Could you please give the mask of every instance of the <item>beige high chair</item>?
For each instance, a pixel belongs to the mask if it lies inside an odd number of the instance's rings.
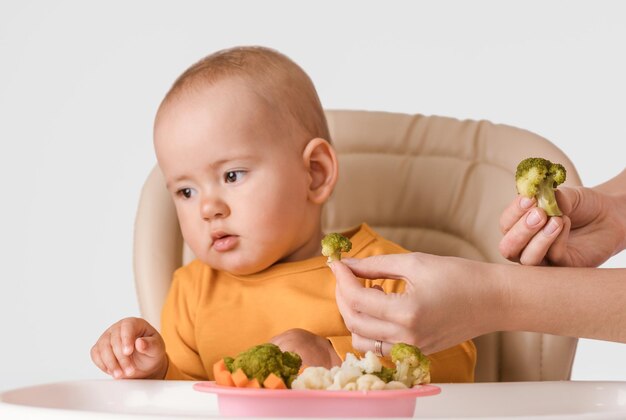
[[[445,117],[359,111],[326,111],[332,139],[339,156],[339,180],[332,198],[325,208],[323,223],[325,231],[339,231],[366,222],[379,233],[411,250],[492,262],[509,263],[497,252],[501,235],[498,225],[500,214],[515,195],[514,174],[517,163],[525,157],[540,156],[563,164],[568,169],[566,185],[580,185],[579,176],[567,156],[550,142],[528,131],[484,121],[459,120]],[[137,292],[142,316],[156,327],[160,327],[160,313],[174,270],[194,258],[182,240],[175,211],[159,170],[156,166],[147,179],[141,195],[135,227],[134,264]],[[577,342],[575,338],[525,332],[498,332],[475,338],[478,354],[476,382],[565,380],[569,379]]]

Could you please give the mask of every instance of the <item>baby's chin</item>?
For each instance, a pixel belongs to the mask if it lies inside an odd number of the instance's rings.
[[[258,262],[251,262],[239,260],[229,261],[217,261],[213,258],[208,260],[201,260],[206,264],[215,270],[222,271],[238,276],[245,276],[259,273],[270,267],[273,264],[265,264]]]

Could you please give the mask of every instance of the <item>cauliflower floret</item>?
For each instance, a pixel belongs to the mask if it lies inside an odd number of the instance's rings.
[[[356,383],[357,389],[361,391],[374,390],[381,390],[385,388],[386,383],[376,376],[371,374],[365,374],[356,379]]]
[[[333,390],[340,390],[344,389],[346,385],[352,382],[356,382],[356,379],[362,375],[362,370],[358,367],[349,365],[345,366],[341,365],[343,366],[337,371],[333,377],[333,384],[326,389]]]
[[[355,367],[359,367],[359,359],[352,353],[346,353],[346,355],[345,359],[342,363],[340,368]]]
[[[396,369],[384,367],[379,358],[369,350],[362,359],[358,359],[353,353],[347,353],[344,362],[339,366],[334,366],[329,370],[322,367],[307,367],[290,386],[294,389],[361,390],[404,389],[422,383],[428,383],[430,379],[429,370],[429,361],[416,347],[400,343],[392,347],[391,356],[396,365]]]
[[[321,390],[326,389],[333,384],[333,379],[329,370],[323,367],[307,367],[291,384],[291,389],[317,389]]]
[[[358,362],[358,366],[365,372],[369,374],[375,372],[380,372],[382,368],[382,364],[379,358],[371,351],[367,351],[364,358],[363,358]]]
[[[367,373],[379,372],[383,368],[379,358],[371,351],[367,351],[365,355],[362,359],[358,359],[353,353],[347,353],[344,361],[341,366],[342,369],[346,367],[355,367]]]
[[[402,389],[406,389],[407,387],[404,383],[397,381],[391,381],[387,383],[386,382],[384,389],[387,390]]]
[[[342,390],[347,391],[355,391],[357,390],[357,386],[356,382],[348,382],[342,389]]]

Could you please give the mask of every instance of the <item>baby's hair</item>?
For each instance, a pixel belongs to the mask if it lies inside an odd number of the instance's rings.
[[[322,106],[313,83],[301,67],[285,55],[267,47],[255,46],[241,46],[218,51],[207,56],[191,66],[179,76],[165,96],[164,103],[189,89],[193,89],[204,83],[213,84],[230,77],[240,77],[250,83],[251,88],[269,105],[272,110],[279,113],[281,118],[289,119],[308,137],[306,140],[319,137],[330,141],[329,130]]]

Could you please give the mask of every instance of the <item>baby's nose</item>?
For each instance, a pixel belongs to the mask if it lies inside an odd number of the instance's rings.
[[[218,198],[214,197],[208,197],[203,199],[201,205],[201,209],[200,209],[202,218],[206,220],[211,220],[217,218],[221,218],[229,216],[229,209],[226,203],[222,200]]]

